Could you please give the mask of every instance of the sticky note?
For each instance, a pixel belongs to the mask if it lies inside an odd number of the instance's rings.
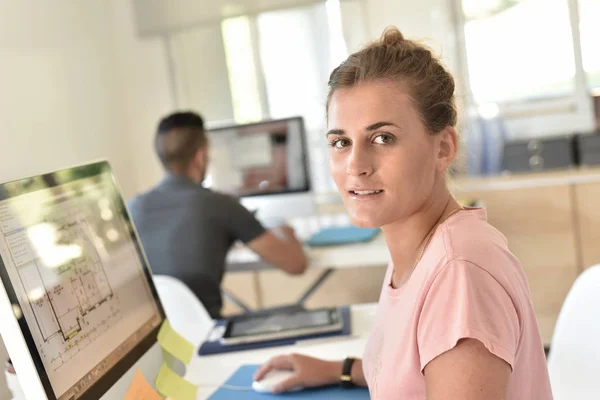
[[[186,364],[189,364],[192,358],[195,349],[193,345],[172,328],[168,320],[165,319],[158,334],[157,339],[162,348]]]
[[[163,395],[173,399],[174,400],[195,400],[196,397],[197,387],[180,376],[171,370],[164,362],[155,381],[155,384],[159,392]]]
[[[139,369],[138,369],[135,374],[132,382],[123,400],[163,400],[162,396],[157,393],[148,382],[143,375]]]

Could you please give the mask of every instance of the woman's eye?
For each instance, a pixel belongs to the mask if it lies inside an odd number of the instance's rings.
[[[349,145],[349,140],[345,139],[341,138],[343,139],[337,139],[331,142],[330,145],[332,147],[339,150]]]
[[[394,140],[393,136],[392,136],[388,134],[380,134],[374,139],[374,143],[379,144],[389,144],[393,142]]]

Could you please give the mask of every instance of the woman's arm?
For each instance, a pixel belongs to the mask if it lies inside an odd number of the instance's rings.
[[[500,358],[494,355],[479,341],[475,339],[463,339],[452,349],[440,355],[427,364],[424,370],[426,384],[427,400],[505,400],[511,372],[510,365]]]
[[[292,370],[294,373],[291,377],[273,389],[275,393],[283,392],[297,386],[308,387],[315,387],[339,383],[343,365],[343,361],[327,361],[296,354],[277,356],[270,360],[258,369],[254,377],[255,381],[260,381],[267,373],[273,370]],[[362,386],[367,386],[363,373],[361,360],[356,360],[353,365],[351,372],[352,380],[355,385]]]

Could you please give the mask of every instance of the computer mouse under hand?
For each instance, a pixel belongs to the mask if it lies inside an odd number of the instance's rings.
[[[288,370],[274,370],[267,373],[263,379],[259,381],[254,381],[252,385],[253,390],[260,393],[273,393],[273,387],[291,377],[295,372]],[[304,387],[298,386],[293,388],[286,391],[287,392],[301,391]]]

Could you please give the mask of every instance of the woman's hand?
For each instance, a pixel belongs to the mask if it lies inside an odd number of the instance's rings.
[[[254,376],[254,381],[261,381],[267,373],[273,370],[283,370],[294,371],[293,375],[273,388],[273,393],[279,393],[284,392],[298,386],[305,387],[316,387],[338,383],[342,368],[342,363],[322,360],[297,354],[291,354],[274,357],[258,369]]]

